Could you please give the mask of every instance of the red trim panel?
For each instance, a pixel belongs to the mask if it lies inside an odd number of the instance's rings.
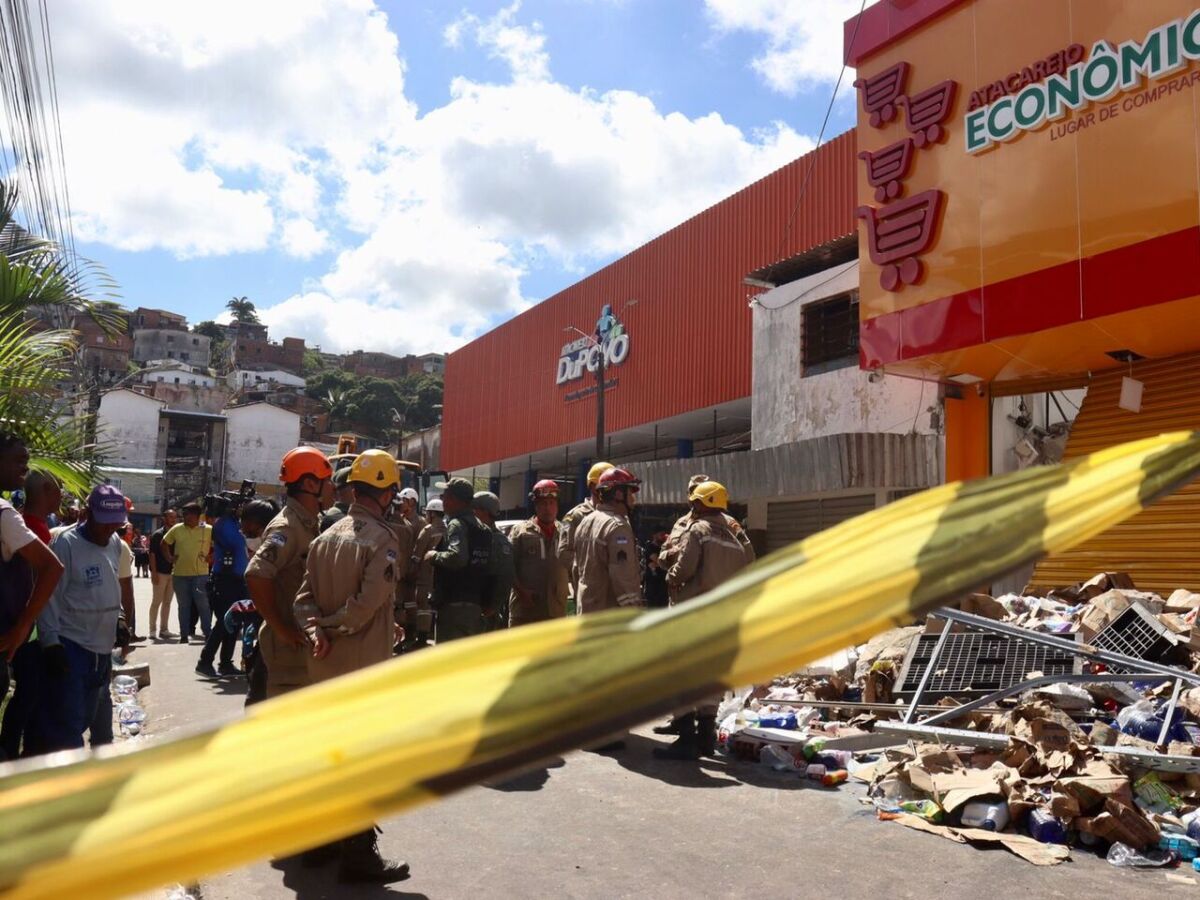
[[[945,352],[1135,309],[1200,295],[1200,227],[1193,227],[1084,259],[1052,267],[860,322],[860,361],[864,369]]]
[[[855,68],[866,57],[883,49],[920,25],[960,4],[966,0],[881,0],[857,16],[844,23],[844,59],[847,65]]]

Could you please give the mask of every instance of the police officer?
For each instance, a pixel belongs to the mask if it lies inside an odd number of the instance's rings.
[[[576,568],[578,572],[578,600],[581,613],[586,613],[626,606],[644,606],[636,540],[629,519],[641,482],[624,468],[611,468],[601,475],[596,489],[599,501],[594,510],[579,523],[574,539]]]
[[[558,484],[552,480],[541,480],[534,485],[529,497],[536,515],[514,527],[509,536],[514,555],[515,575],[509,609],[509,627],[565,616],[567,607],[568,580],[566,571],[558,559],[558,535],[561,527],[556,520],[558,505]]]
[[[679,537],[677,557],[667,573],[668,584],[673,590],[673,604],[686,602],[722,584],[747,565],[753,559],[727,522],[728,494],[724,486],[714,481],[706,481],[692,488],[692,518]],[[675,721],[679,736],[672,746],[654,749],[654,756],[665,759],[694,760],[711,754],[715,751],[717,698],[711,698],[697,708],[677,717]]]
[[[309,545],[317,535],[320,511],[329,504],[332,494],[332,467],[323,454],[313,447],[298,447],[286,453],[281,462],[280,480],[286,488],[286,504],[264,529],[261,543],[247,566],[245,576],[248,592],[264,622],[259,632],[258,649],[250,676],[248,704],[308,685],[306,637],[293,621],[293,605],[304,575]]]
[[[394,457],[382,450],[367,450],[354,460],[347,479],[355,494],[347,515],[311,542],[304,579],[294,605],[295,624],[304,629],[312,648],[306,659],[310,680],[320,682],[390,659],[395,633],[393,605],[397,580],[411,554],[411,543],[402,543],[409,530],[404,528],[399,535],[385,518],[399,485],[399,470]],[[387,883],[407,877],[409,865],[381,857],[373,828],[340,841],[339,881]]]
[[[484,609],[485,628],[489,631],[498,630],[508,626],[508,607],[515,571],[512,546],[507,537],[498,528],[496,524],[500,511],[499,499],[493,492],[476,492],[472,501],[472,510],[479,522],[490,531],[492,544],[490,574],[490,598]]]
[[[399,595],[400,605],[396,622],[404,627],[406,635],[417,631],[417,588],[418,562],[415,554],[408,559],[399,583]],[[428,523],[418,510],[419,497],[416,491],[410,487],[401,489],[398,495],[398,509],[399,519],[411,530],[413,547],[416,549],[418,538]],[[397,651],[404,649],[398,646]]]
[[[470,509],[475,494],[471,482],[463,478],[453,478],[449,481],[434,485],[443,490],[442,499],[446,516],[446,532],[436,549],[426,552],[424,559],[432,564],[434,573],[433,603],[437,612],[436,639],[438,643],[479,634],[485,630],[483,609],[491,600],[491,556],[492,532],[481,524]]]
[[[575,563],[575,533],[581,521],[595,510],[598,499],[597,489],[600,477],[606,472],[614,468],[613,464],[606,462],[597,462],[590,467],[586,480],[589,496],[582,502],[573,508],[564,516],[559,529],[558,544],[558,557],[567,572],[572,590],[577,598],[578,594],[578,572]]]
[[[428,502],[425,513],[429,521],[417,537],[412,559],[416,567],[414,625],[411,633],[406,630],[409,641],[405,647],[406,651],[426,648],[433,630],[433,612],[431,606],[431,596],[434,578],[433,563],[425,558],[428,552],[438,546],[446,532],[443,502],[440,498],[434,498]]]
[[[322,512],[319,521],[319,531],[322,533],[346,515],[353,500],[353,491],[347,481],[350,470],[350,465],[341,467],[333,474],[334,502],[330,508]]]

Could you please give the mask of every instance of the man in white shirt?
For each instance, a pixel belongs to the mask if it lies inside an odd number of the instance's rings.
[[[34,623],[53,592],[63,572],[63,566],[51,551],[28,527],[19,513],[6,501],[0,499],[0,619],[0,655],[5,663],[12,660],[18,650],[29,637]],[[15,434],[0,429],[0,490],[11,491],[21,488],[28,471],[29,453],[23,441]],[[2,663],[4,686],[7,689],[7,665]]]
[[[51,546],[65,567],[65,574],[38,620],[38,634],[46,664],[48,703],[47,741],[50,750],[82,748],[84,732],[91,728],[103,701],[108,697],[114,639],[121,609],[122,581],[132,576],[122,565],[120,533],[127,521],[125,499],[113,485],[98,485],[89,496],[87,520],[60,533]],[[110,732],[111,721],[103,729],[92,729],[93,744],[105,742]]]

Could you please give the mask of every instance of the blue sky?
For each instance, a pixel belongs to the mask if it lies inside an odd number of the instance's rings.
[[[470,0],[460,6],[416,0],[261,0],[252,5],[219,0],[198,11],[142,0],[64,0],[52,10],[69,180],[81,253],[103,262],[119,283],[126,304],[171,308],[196,321],[216,316],[229,296],[246,294],[260,306],[275,338],[294,333],[333,350],[444,351],[565,286],[812,147],[840,67],[840,22],[860,5],[854,0]],[[853,126],[846,84],[827,137]],[[378,327],[361,328],[367,314]]]

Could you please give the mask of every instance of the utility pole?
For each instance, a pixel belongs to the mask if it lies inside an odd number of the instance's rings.
[[[605,362],[606,348],[603,341],[597,343],[599,361],[597,367],[597,408],[596,431],[595,458],[600,460],[605,458]]]

